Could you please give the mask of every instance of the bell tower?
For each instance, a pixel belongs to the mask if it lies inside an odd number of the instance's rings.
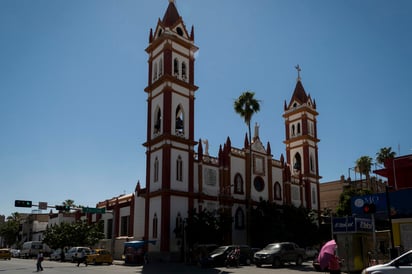
[[[145,238],[156,240],[156,245],[150,250],[165,253],[179,251],[179,242],[174,232],[178,221],[186,217],[189,208],[193,208],[193,194],[194,162],[194,147],[197,143],[194,139],[194,106],[195,92],[198,88],[194,83],[194,54],[198,49],[194,44],[194,27],[189,34],[173,0],[169,0],[168,6],[163,18],[158,20],[155,30],[150,30],[148,47],[146,49],[148,56],[148,84],[145,90],[147,94],[147,141],[143,144],[146,148],[146,191]]]
[[[287,199],[287,203],[315,210],[320,210],[319,197],[319,180],[318,155],[318,142],[320,141],[317,137],[317,118],[316,102],[306,93],[301,80],[300,74],[301,70],[298,64],[296,67],[298,74],[297,81],[294,92],[288,104],[285,101],[284,112],[286,138],[284,142],[286,145],[286,157],[287,163],[290,169],[290,176],[288,184],[285,191],[288,191]]]

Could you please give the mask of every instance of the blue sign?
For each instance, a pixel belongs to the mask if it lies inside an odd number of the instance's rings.
[[[356,218],[348,216],[349,217],[335,218],[332,219],[333,231],[334,234],[341,233],[346,233],[367,232],[372,232],[373,228],[372,220],[371,219],[361,218]]]
[[[363,212],[363,205],[372,203],[376,205],[376,210],[375,219],[388,219],[388,211],[387,206],[386,193],[377,193],[379,194],[374,194],[358,196],[352,197],[351,201],[351,205],[352,215],[364,217],[368,216]],[[406,189],[390,192],[389,193],[389,210],[392,218],[408,218],[412,217],[412,203],[410,202],[412,195],[412,189]]]
[[[334,218],[332,219],[333,229],[333,233],[356,232],[355,231],[355,222],[353,217],[345,217],[341,218]]]

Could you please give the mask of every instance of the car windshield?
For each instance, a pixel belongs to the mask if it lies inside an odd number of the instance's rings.
[[[219,247],[212,251],[210,254],[216,254],[223,253],[227,248],[228,250],[228,246],[222,246],[220,247]]]
[[[281,244],[270,244],[266,246],[263,250],[279,250],[281,246],[279,245]]]

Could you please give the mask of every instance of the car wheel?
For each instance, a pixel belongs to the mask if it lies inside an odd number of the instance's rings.
[[[251,264],[251,259],[247,258],[245,263],[247,266]]]
[[[274,258],[272,265],[274,267],[280,267],[281,266],[281,262],[280,258],[276,257],[277,258]]]
[[[296,260],[296,265],[298,266],[302,265],[303,261],[303,260],[302,256],[298,256]]]

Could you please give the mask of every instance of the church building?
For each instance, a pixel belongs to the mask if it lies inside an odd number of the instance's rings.
[[[319,182],[317,120],[316,103],[305,91],[299,74],[291,99],[284,104],[285,139],[286,153],[278,159],[272,158],[270,142],[264,145],[259,137],[259,126],[255,125],[251,144],[247,135],[242,148],[232,146],[230,136],[221,144],[217,156],[209,155],[207,140],[195,139],[195,96],[198,89],[195,83],[195,52],[199,49],[195,44],[194,27],[188,30],[173,0],[169,0],[168,6],[163,19],[159,19],[154,30],[150,30],[148,45],[146,49],[148,56],[148,83],[144,90],[147,94],[147,139],[144,145],[146,149],[146,180],[144,189],[137,186],[136,195],[144,201],[142,214],[143,224],[134,229],[134,236],[156,241],[155,245],[149,245],[149,252],[164,254],[178,253],[181,249],[181,239],[173,232],[188,216],[188,212],[193,209],[213,211],[223,207],[233,217],[232,232],[228,237],[233,244],[244,244],[248,242],[247,223],[247,206],[256,206],[261,199],[273,203],[300,206],[319,212]]]

